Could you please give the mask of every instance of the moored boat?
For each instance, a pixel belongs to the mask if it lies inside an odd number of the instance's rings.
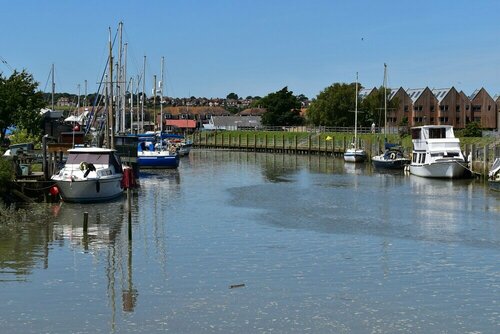
[[[500,158],[496,158],[489,172],[488,177],[488,185],[490,190],[496,191],[500,191]]]
[[[169,133],[165,133],[161,135],[161,138],[167,140],[167,144],[172,144],[176,146],[179,156],[185,156],[189,155],[191,149],[193,144],[191,140],[185,138],[184,136],[176,134]]]
[[[367,153],[362,148],[358,148],[357,131],[357,124],[358,102],[358,75],[356,72],[355,105],[355,111],[354,109],[355,114],[354,133],[354,140],[351,148],[346,149],[344,156],[344,162],[364,162],[367,158]]]
[[[412,141],[413,145],[412,158],[409,168],[411,174],[424,177],[439,178],[458,178],[463,177],[468,170],[465,159],[461,151],[459,139],[454,136],[453,127],[449,125],[427,125],[425,126],[415,127],[411,128]]]
[[[388,131],[387,124],[387,66],[384,62],[384,133],[385,137],[384,144],[384,151],[382,154],[372,157],[372,163],[376,169],[404,169],[404,167],[410,163],[410,159],[406,158],[403,150],[399,145],[393,144],[387,142],[387,135]]]
[[[410,163],[410,159],[406,158],[404,155],[403,149],[399,146],[391,144],[385,143],[385,150],[382,154],[372,157],[372,163],[375,168],[382,169],[402,169]]]
[[[159,136],[151,135],[153,136],[140,136],[139,139],[137,157],[138,164],[140,168],[178,168],[180,159],[175,145],[166,143],[165,141],[161,140]]]
[[[68,150],[68,157],[64,166],[59,172],[50,178],[56,182],[57,187],[61,196],[64,201],[82,203],[107,201],[118,197],[123,194],[122,182],[123,176],[123,170],[121,162],[115,150],[111,149],[94,147],[82,147]]]

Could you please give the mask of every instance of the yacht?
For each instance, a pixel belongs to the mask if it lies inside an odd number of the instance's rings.
[[[421,177],[440,178],[458,178],[463,177],[468,169],[463,155],[460,148],[460,140],[454,136],[453,126],[449,125],[425,125],[427,126],[412,127],[411,131],[413,147],[411,163],[409,167],[410,173]]]

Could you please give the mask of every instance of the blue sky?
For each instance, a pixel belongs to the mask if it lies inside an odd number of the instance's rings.
[[[154,74],[160,75],[160,58],[165,57],[166,96],[224,97],[232,91],[241,96],[263,96],[287,86],[293,93],[313,98],[334,82],[353,82],[357,71],[362,85],[369,87],[382,85],[384,62],[388,64],[389,87],[417,88],[428,86],[432,88],[454,87],[468,94],[483,86],[493,95],[500,92],[500,1],[426,0],[415,1],[369,0],[350,1],[322,0],[201,0],[111,1],[93,0],[79,1],[1,0],[0,57],[0,70],[5,77],[11,74],[11,68],[25,69],[34,75],[42,90],[51,91],[49,75],[52,62],[56,69],[56,92],[78,93],[77,84],[83,88],[86,79],[89,93],[96,91],[107,56],[108,26],[115,32],[120,21],[124,21],[124,42],[128,42],[128,74],[135,76],[142,73],[143,56],[147,56],[146,75],[146,92],[151,93]]]

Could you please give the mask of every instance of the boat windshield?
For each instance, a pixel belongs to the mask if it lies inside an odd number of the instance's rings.
[[[437,139],[446,138],[446,128],[430,128],[429,131],[429,139]]]
[[[67,164],[78,164],[82,162],[90,163],[95,164],[109,164],[110,160],[110,158],[109,154],[95,153],[90,153],[87,152],[83,153],[70,153],[67,160]]]

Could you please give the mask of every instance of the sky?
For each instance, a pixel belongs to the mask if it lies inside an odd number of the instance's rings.
[[[360,83],[366,88],[383,85],[384,62],[388,70],[388,86],[395,88],[440,88],[453,87],[468,94],[483,86],[492,96],[500,92],[500,0],[421,0],[417,1],[367,0],[157,0],[153,1],[69,0],[0,0],[0,72],[9,77],[13,69],[31,72],[42,91],[51,92],[51,67],[54,63],[56,92],[78,93],[78,84],[82,95],[86,79],[88,94],[97,91],[108,55],[108,40],[109,28],[115,35],[119,22],[123,22],[123,42],[127,44],[127,76],[136,78],[143,73],[143,62],[146,55],[146,94],[151,93],[154,75],[160,77],[161,57],[165,57],[165,95],[173,97],[226,97],[231,91],[241,97],[266,95],[286,87],[296,95],[303,94],[311,99],[335,82],[354,83],[358,71]]]

